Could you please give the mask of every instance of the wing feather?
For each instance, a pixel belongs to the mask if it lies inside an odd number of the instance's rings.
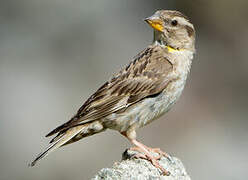
[[[98,120],[118,111],[122,110],[140,101],[145,98],[159,93],[163,91],[171,80],[172,79],[171,75],[170,75],[173,69],[173,66],[168,59],[166,55],[166,51],[162,47],[158,46],[152,46],[139,53],[133,61],[116,75],[109,81],[102,86],[88,99],[78,111],[77,113],[71,120],[55,129],[46,136],[54,135],[55,133],[63,131],[72,127],[93,121]]]

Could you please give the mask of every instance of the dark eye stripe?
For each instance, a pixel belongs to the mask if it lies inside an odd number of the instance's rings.
[[[187,25],[185,25],[185,27],[187,31],[189,37],[191,37],[194,33],[194,29],[191,27]]]

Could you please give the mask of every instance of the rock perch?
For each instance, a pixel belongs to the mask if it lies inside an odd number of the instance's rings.
[[[118,162],[114,163],[113,167],[109,168],[104,168],[98,172],[92,180],[190,180],[190,178],[185,169],[185,168],[182,163],[178,158],[174,157],[167,158],[163,157],[159,160],[160,165],[161,165],[172,174],[168,175],[170,176],[163,176],[160,170],[154,167],[149,161],[142,159],[136,159],[131,157],[138,152],[126,150],[123,154],[121,162]]]

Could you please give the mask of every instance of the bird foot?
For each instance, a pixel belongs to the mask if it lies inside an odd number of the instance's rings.
[[[169,159],[170,159],[170,156],[165,152],[164,152],[159,148],[152,148],[145,146],[145,147],[148,151],[153,153],[157,153],[158,155],[159,156],[155,157],[156,160],[160,160],[163,156]],[[132,147],[128,149],[132,151],[137,151],[143,153],[143,150],[140,148],[136,146]]]
[[[172,161],[172,160],[171,156],[167,153],[163,151],[159,148],[153,148],[147,147],[148,151],[155,153],[156,153],[160,156],[157,157],[160,159],[164,156],[166,158],[170,161]]]
[[[138,158],[144,159],[150,161],[153,165],[155,167],[161,170],[163,174],[164,175],[169,176],[170,174],[170,172],[166,170],[159,164],[158,159],[160,158],[156,157],[155,157],[150,154],[147,154],[140,153],[133,155],[132,158],[135,158],[140,159]],[[139,151],[136,148],[136,147],[135,147],[131,149],[130,147],[130,150]]]
[[[151,162],[153,165],[154,166],[162,171],[163,175],[169,176],[170,174],[170,172],[166,170],[159,164],[158,160],[161,159],[162,156],[164,156],[168,157],[167,154],[162,151],[158,148],[153,148],[155,149],[149,148],[143,144],[139,142],[135,139],[131,138],[127,136],[126,132],[121,133],[121,134],[128,138],[131,143],[135,145],[135,146],[129,149],[130,150],[141,152],[138,154],[136,154],[132,157],[135,158],[140,158],[145,159]],[[152,153],[152,152],[156,152],[160,155],[157,157],[155,157]]]
[[[163,152],[160,148],[153,148],[147,147],[148,151],[155,153],[157,153],[161,159],[162,156],[168,157],[167,153]]]

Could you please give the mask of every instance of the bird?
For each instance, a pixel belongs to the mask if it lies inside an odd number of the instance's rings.
[[[153,41],[149,46],[135,56],[131,62],[114,75],[86,100],[73,117],[67,122],[59,126],[45,136],[48,137],[57,134],[50,142],[49,146],[28,165],[33,166],[40,160],[56,149],[62,146],[73,143],[81,139],[104,131],[110,129],[118,131],[135,146],[132,148],[140,152],[136,158],[143,158],[148,160],[164,174],[169,175],[170,173],[161,166],[158,161],[161,156],[167,156],[167,154],[158,148],[152,148],[148,147],[137,140],[136,131],[155,120],[170,110],[173,105],[177,102],[184,88],[187,78],[189,74],[195,50],[195,29],[189,18],[179,11],[171,10],[159,10],[149,17],[143,20],[153,28]],[[152,152],[157,152],[160,156],[155,156]]]

